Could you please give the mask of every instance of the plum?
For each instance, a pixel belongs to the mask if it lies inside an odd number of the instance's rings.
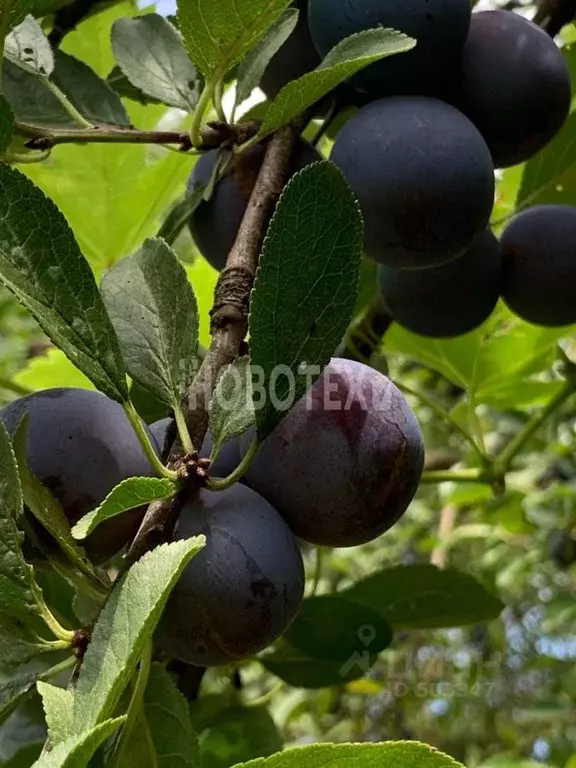
[[[476,125],[488,144],[496,167],[508,167],[528,160],[550,141],[562,126],[570,110],[571,98],[570,74],[564,57],[554,42],[543,30],[527,19],[510,11],[497,10],[473,13],[468,39],[464,47],[459,89],[455,103]]]
[[[358,362],[334,358],[306,394],[263,442],[244,479],[247,484],[269,501],[282,516],[296,536],[313,544],[337,547],[355,546],[374,539],[395,524],[408,507],[418,486],[423,467],[424,451],[420,428],[404,397],[387,377]],[[244,451],[251,436],[246,432],[241,441]]]
[[[311,36],[320,54],[324,56],[339,42],[350,35],[379,26],[396,29],[409,35],[417,41],[416,47],[411,51],[389,57],[366,68],[353,79],[354,85],[373,97],[414,94],[441,95],[449,88],[454,73],[458,68],[458,58],[466,39],[470,23],[471,7],[469,0],[354,0],[310,0],[308,13]]]
[[[533,324],[551,327],[576,323],[576,207],[565,205],[538,205],[521,213],[512,220],[501,236],[503,263],[503,276],[502,297],[510,309],[523,319]]]
[[[297,614],[304,592],[304,572],[302,558],[295,540],[287,526],[270,504],[249,488],[237,484],[222,492],[201,491],[198,500],[184,504],[175,529],[175,539],[179,540],[201,534],[206,534],[207,545],[189,564],[172,592],[158,629],[158,639],[163,650],[173,658],[196,666],[217,666],[251,656],[262,650],[283,634]]]
[[[446,264],[425,270],[409,270],[380,266],[378,272],[380,294],[386,311],[401,326],[420,335],[441,338],[457,337],[478,327],[489,317],[496,305],[500,293],[502,262],[499,243],[490,230],[486,230],[474,242],[465,254]]]
[[[240,461],[239,444],[238,439],[234,438],[224,444],[217,457],[210,467],[210,475],[217,477],[226,477],[231,474],[238,465]],[[168,430],[172,422],[172,418],[165,418],[154,423],[149,427],[159,447],[160,451],[164,450],[165,442]],[[209,458],[213,445],[211,434],[207,432],[200,452],[200,457],[205,458]]]
[[[387,266],[409,268],[438,266],[462,254],[487,225],[494,202],[494,172],[489,150],[483,138],[469,119],[452,106],[433,98],[408,96],[377,100],[359,110],[343,127],[334,144],[331,159],[343,173],[360,202],[365,224],[365,246],[367,255]]]
[[[228,173],[217,183],[211,200],[202,202],[191,217],[189,225],[192,236],[199,250],[213,267],[218,270],[224,269],[228,255],[234,243],[265,154],[265,144],[259,144],[235,159]],[[195,165],[188,183],[188,193],[192,194],[198,187],[209,182],[216,164],[218,153],[214,150],[204,154]],[[322,158],[309,143],[299,140],[293,155],[289,176]]]
[[[98,392],[84,389],[56,388],[37,392],[14,401],[0,410],[0,417],[11,435],[15,432],[24,414],[28,414],[26,457],[29,468],[52,492],[62,505],[69,521],[73,525],[83,516],[97,507],[117,484],[131,476],[155,476],[155,471],[149,463],[121,405]],[[87,553],[94,562],[102,562],[118,552],[137,533],[145,508],[136,508],[101,524],[84,542]]]

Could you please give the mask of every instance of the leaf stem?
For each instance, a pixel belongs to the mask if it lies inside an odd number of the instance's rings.
[[[202,141],[201,130],[204,116],[212,99],[216,83],[212,78],[204,83],[205,84],[193,115],[193,119],[190,132],[190,136],[193,146],[197,148],[201,147]]]
[[[456,482],[490,483],[493,479],[487,474],[478,469],[462,469],[460,470],[448,470],[426,471],[422,474],[421,483],[427,483]]]
[[[225,478],[210,478],[208,484],[208,488],[213,491],[221,491],[230,487],[240,480],[245,475],[257,453],[260,443],[256,434],[251,442],[247,451],[234,471],[230,475]]]
[[[497,458],[497,464],[501,473],[503,474],[508,471],[517,455],[540,427],[558,408],[562,406],[575,391],[575,387],[574,383],[571,379],[567,379],[560,390],[554,395],[546,406],[533,415],[524,427],[506,447]]]
[[[71,647],[75,638],[75,631],[64,629],[52,613],[45,602],[41,594],[37,596],[37,602],[40,614],[46,625],[57,639],[66,643],[66,647]]]
[[[74,106],[63,91],[54,83],[49,78],[45,78],[45,83],[47,87],[61,104],[72,119],[80,126],[84,128],[91,128],[92,125]]]
[[[140,417],[130,399],[122,405],[123,406],[127,416],[137,436],[147,458],[150,463],[160,476],[171,480],[175,482],[179,480],[178,473],[165,467],[154,449]]]
[[[174,417],[182,446],[186,454],[193,454],[195,449],[190,437],[190,436],[182,410],[180,406],[174,408]]]
[[[140,661],[139,669],[127,713],[127,717],[116,745],[110,764],[110,768],[120,768],[124,763],[124,752],[129,741],[132,732],[143,705],[143,699],[149,676],[151,666],[152,652],[152,644],[149,640],[146,645]]]

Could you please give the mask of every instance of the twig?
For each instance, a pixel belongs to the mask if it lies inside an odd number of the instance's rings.
[[[272,209],[283,188],[290,158],[298,135],[296,126],[286,126],[271,138],[235,242],[216,286],[214,304],[211,314],[212,343],[209,350],[192,385],[183,409],[192,442],[196,447],[202,445],[208,422],[208,406],[221,370],[237,358],[248,328],[248,316],[251,290],[256,272],[264,233]],[[180,501],[177,497],[169,502],[155,502],[150,505],[137,535],[125,559],[124,571],[148,550],[170,537],[180,506]],[[177,440],[169,455],[168,466],[172,467],[181,460],[182,449]]]
[[[445,569],[447,553],[446,543],[454,529],[458,510],[456,506],[452,504],[447,504],[442,511],[438,531],[438,544],[433,551],[431,557],[431,563],[441,569]]]

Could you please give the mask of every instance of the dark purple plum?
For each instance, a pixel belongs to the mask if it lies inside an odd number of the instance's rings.
[[[258,653],[283,634],[297,614],[304,592],[304,572],[302,558],[295,540],[287,526],[270,504],[249,488],[238,484],[219,493],[201,490],[198,501],[184,505],[175,530],[175,539],[179,540],[201,534],[206,536],[206,545],[186,568],[171,594],[158,629],[158,639],[163,650],[172,657],[193,665],[214,666],[234,662]]]
[[[425,97],[396,97],[375,101],[359,110],[343,127],[334,144],[331,159],[343,173],[360,203],[365,222],[365,246],[367,255],[386,266],[408,268],[421,268],[437,266],[461,255],[487,226],[494,202],[494,172],[489,150],[483,138],[470,120],[455,108],[439,100]]]
[[[502,267],[502,260],[498,241],[490,230],[485,230],[463,255],[446,264],[424,270],[409,270],[380,266],[378,270],[379,290],[386,312],[401,326],[420,335],[438,338],[456,337],[474,330],[488,318],[496,306],[500,294]]]
[[[510,309],[521,318],[533,324],[552,327],[576,323],[576,207],[565,205],[538,205],[523,212],[514,218],[502,234],[501,241],[503,260],[503,278],[502,297]]]
[[[313,544],[336,547],[355,546],[374,539],[396,523],[408,507],[418,486],[423,467],[424,451],[420,428],[403,396],[387,377],[358,362],[334,358],[311,388],[265,440],[245,477],[245,482],[270,502],[283,517],[295,535]],[[250,438],[249,433],[242,438],[243,449]]]
[[[565,59],[553,40],[539,27],[524,17],[509,11],[497,10],[474,13],[463,55],[461,75],[456,104],[473,121],[484,137],[490,149],[495,167],[507,167],[526,161],[546,145],[560,129],[569,113],[571,101],[570,75]]]
[[[227,175],[216,185],[212,199],[201,203],[190,219],[190,231],[198,249],[215,269],[220,270],[225,266],[227,257],[234,243],[265,154],[265,146],[260,144],[236,158]],[[210,182],[217,158],[217,150],[206,153],[199,159],[193,170],[188,183],[188,193],[191,194],[197,187]],[[289,176],[322,158],[309,143],[300,140],[294,152]]]
[[[239,445],[238,439],[235,438],[225,443],[217,457],[210,468],[210,475],[217,477],[226,477],[231,474],[238,465],[240,461]],[[163,451],[168,430],[172,422],[172,418],[166,418],[152,424],[149,428],[157,443],[160,451]],[[211,434],[208,432],[205,437],[200,454],[201,458],[209,458],[213,445]]]
[[[98,392],[83,389],[57,388],[34,393],[12,402],[0,411],[0,416],[10,434],[14,433],[24,414],[28,414],[28,425],[26,458],[29,468],[52,492],[62,505],[69,521],[73,525],[83,516],[97,507],[117,484],[131,476],[155,476],[155,472],[148,461],[121,405]],[[102,562],[118,552],[136,534],[145,509],[137,508],[101,524],[83,543],[91,559],[96,562]]]

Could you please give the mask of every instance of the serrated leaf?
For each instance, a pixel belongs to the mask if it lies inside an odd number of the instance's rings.
[[[264,373],[263,385],[266,396],[265,403],[256,403],[256,420],[259,438],[264,439],[286,412],[304,393],[340,344],[353,313],[356,297],[362,252],[363,223],[357,202],[340,172],[331,163],[315,163],[294,176],[286,187],[273,216],[264,244],[252,296],[250,321],[251,363]],[[310,376],[301,366],[312,367]],[[277,409],[283,403],[284,412]]]
[[[70,690],[40,681],[37,684],[37,688],[42,700],[43,708],[45,713],[50,741],[54,744],[66,741],[66,739],[73,735],[72,723],[73,709],[73,692]]]
[[[148,768],[197,768],[200,764],[198,740],[191,724],[189,705],[162,664],[152,664],[143,702],[143,708],[139,721],[134,728],[124,752],[125,768]],[[144,733],[149,734],[149,738],[143,738]]]
[[[172,497],[177,492],[177,485],[171,480],[164,478],[131,477],[124,480],[111,491],[97,509],[87,514],[78,521],[72,530],[72,535],[75,539],[80,540],[87,538],[96,528],[99,524],[122,513],[153,501]]]
[[[452,758],[426,745],[414,741],[406,742],[402,741],[376,744],[316,744],[290,749],[268,758],[256,760],[234,766],[234,768],[329,768],[348,768],[352,765],[356,768],[463,768],[463,766]]]
[[[416,44],[415,40],[397,31],[388,29],[374,29],[359,33],[345,39],[332,49],[317,69],[286,85],[281,89],[268,108],[259,136],[263,138],[288,123],[340,84],[365,67],[388,56],[402,53],[411,50]]]
[[[84,258],[64,217],[49,198],[20,172],[6,165],[0,165],[0,279],[32,314],[49,337],[98,388],[114,400],[126,402],[128,391],[119,344],[97,287],[92,271]]]
[[[125,722],[126,715],[118,718],[107,720],[91,729],[75,735],[53,747],[50,751],[44,752],[31,768],[85,768],[96,751],[112,734],[117,728]]]
[[[54,69],[54,59],[51,47],[39,24],[30,14],[16,27],[12,31],[5,39],[4,55],[17,66],[37,76],[48,77]]]
[[[201,734],[201,768],[227,768],[238,760],[246,761],[251,759],[269,756],[282,749],[283,739],[271,715],[265,707],[244,707],[236,704],[215,715],[208,729]]]
[[[55,56],[55,69],[51,79],[66,95],[75,108],[87,119],[95,124],[106,124],[122,126],[129,126],[131,121],[117,93],[89,67],[81,61],[57,49]]]
[[[114,24],[112,30],[112,44],[115,57],[122,71],[132,84],[144,94],[168,105],[190,111],[195,109],[199,95],[196,71],[187,53],[180,35],[173,25],[160,15],[151,13],[140,17],[118,19]]]
[[[151,238],[133,255],[122,260],[106,273],[102,281],[102,293],[112,321],[118,335],[129,374],[161,401],[177,409],[197,370],[198,328],[198,310],[193,290],[187,279],[184,268],[170,247],[162,240]]]
[[[72,562],[79,566],[80,570],[89,570],[91,567],[85,553],[73,539],[67,517],[62,506],[52,493],[29,469],[26,462],[26,450],[28,417],[25,413],[13,437],[13,448],[15,453],[21,484],[24,502],[33,515],[58,543],[61,548]]]
[[[190,56],[197,69],[208,79],[217,71],[222,76],[243,59],[246,54],[252,49],[267,30],[289,6],[290,0],[221,0],[217,3],[212,0],[178,0],[178,22]]]
[[[32,11],[34,0],[0,0],[0,31],[1,39],[3,39],[10,29],[19,25],[26,17]]]
[[[13,666],[25,664],[36,656],[54,649],[47,643],[40,641],[26,625],[16,619],[12,619],[6,615],[0,614],[0,657],[2,664]]]
[[[353,656],[362,656],[366,650],[371,654],[378,654],[390,645],[392,638],[392,631],[380,612],[359,603],[334,595],[309,597],[303,601],[298,614],[285,636],[286,640],[295,648],[309,656],[324,660],[334,660],[343,663]]]
[[[525,164],[520,187],[516,201],[517,209],[540,204],[561,204],[576,205],[576,177],[574,172],[576,165],[576,115],[574,111],[567,119],[561,129],[548,145]]]
[[[209,422],[213,443],[213,452],[217,453],[228,440],[244,433],[255,422],[250,361],[250,357],[242,357],[237,359],[225,369],[220,378],[213,394],[209,411]]]
[[[259,84],[266,69],[271,60],[295,29],[298,21],[299,13],[296,8],[289,8],[272,24],[258,43],[239,65],[236,76],[236,104],[238,105],[245,101]]]
[[[33,570],[25,561],[21,549],[23,534],[17,529],[16,520],[22,515],[23,503],[20,482],[16,461],[8,434],[4,424],[0,421],[0,611],[12,617],[26,621],[32,614],[38,613],[37,596],[41,591],[35,581]]]
[[[0,151],[6,150],[9,146],[11,142],[14,129],[14,116],[9,103],[4,95],[0,93]]]
[[[345,660],[321,659],[315,656],[311,656],[295,648],[287,640],[283,640],[278,643],[273,652],[263,655],[259,660],[265,668],[291,686],[300,688],[313,689],[323,688],[334,685],[340,685],[358,679],[367,675],[377,659],[377,655],[365,650],[360,653],[355,653]]]
[[[204,545],[205,540],[202,536],[160,546],[148,553],[132,567],[113,591],[94,627],[91,641],[84,658],[74,695],[73,726],[75,733],[82,733],[108,717],[112,713],[131,677],[146,644],[151,637],[172,588],[189,562]]]
[[[58,128],[77,128],[78,126],[53,93],[47,88],[45,80],[30,73],[5,60],[3,70],[3,91],[18,121],[38,126]]]
[[[462,626],[489,621],[498,617],[504,607],[500,600],[489,592],[469,574],[451,569],[440,570],[431,565],[403,566],[379,571],[341,592],[342,596],[372,607],[382,613],[394,629],[409,628],[429,629]]]
[[[107,84],[121,97],[130,99],[143,105],[152,104],[160,104],[160,101],[149,96],[132,84],[122,71],[119,66],[115,66],[106,79]]]

